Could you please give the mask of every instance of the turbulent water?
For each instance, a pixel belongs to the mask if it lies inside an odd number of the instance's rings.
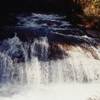
[[[99,96],[100,94],[100,44],[98,40],[92,38],[85,35],[79,36],[81,35],[77,35],[63,34],[63,32],[70,30],[75,33],[78,30],[80,33],[79,29],[75,29],[70,27],[72,25],[68,22],[64,21],[64,17],[61,17],[57,15],[47,15],[37,14],[33,14],[30,16],[25,16],[19,15],[21,16],[17,17],[19,20],[16,27],[33,28],[43,28],[42,30],[45,34],[49,32],[50,33],[56,34],[60,36],[66,37],[62,44],[61,40],[60,42],[55,38],[56,41],[51,41],[51,37],[49,38],[46,34],[45,36],[33,37],[33,40],[30,42],[24,42],[18,37],[16,32],[14,37],[6,39],[0,42],[0,86],[1,86],[0,90],[1,100],[28,100],[26,99],[33,100],[38,100],[42,99],[47,100],[67,100],[65,99],[72,100],[100,100]]]

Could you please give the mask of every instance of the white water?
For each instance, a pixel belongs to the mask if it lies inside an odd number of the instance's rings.
[[[53,29],[57,28],[58,29],[62,27],[62,28],[65,27],[69,26],[71,24],[68,22],[62,20],[66,17],[62,16],[62,17],[58,15],[54,15],[50,14],[46,15],[47,14],[37,14],[33,13],[29,16],[27,16],[21,15],[23,16],[19,16],[16,18],[20,21],[16,24],[19,26],[29,27],[33,27],[37,28],[44,27],[52,29],[53,27]]]
[[[49,60],[48,59],[47,61],[49,52],[48,53],[49,47],[48,39],[46,37],[42,37],[39,39],[35,39],[33,43],[31,44],[21,42],[18,37],[15,36],[14,38],[3,41],[2,46],[1,44],[0,50],[2,51],[0,54],[0,68],[2,73],[0,78],[1,80],[0,99],[1,100],[28,100],[26,99],[33,100],[42,100],[40,99],[47,100],[96,100],[100,100],[99,96],[100,94],[100,54],[99,47],[98,45],[98,49],[93,46],[86,47],[90,50],[85,51],[81,48],[83,47],[77,46],[69,46],[70,49],[68,49],[59,44],[58,45],[59,48],[64,52],[68,54],[68,56],[64,56],[63,59]],[[20,54],[19,51],[22,54],[25,62],[21,62],[17,63]],[[30,60],[28,57],[28,50],[30,50]],[[98,56],[96,59],[92,54]],[[15,54],[18,56],[13,55]],[[15,57],[12,59],[13,56]],[[92,49],[93,52],[91,52]],[[6,49],[5,47],[6,44]]]
[[[10,96],[12,95],[7,95],[7,93],[0,97],[0,100],[52,100],[50,99],[55,100],[63,100],[61,99],[66,100],[100,100],[100,85],[98,84],[78,84],[74,83],[76,84],[63,84],[43,86],[41,85],[38,87],[34,86],[36,87],[31,86],[33,87],[19,88],[18,88],[20,92],[16,91],[19,93],[15,93],[15,92],[14,88],[15,89],[13,86],[12,94],[14,95]],[[6,91],[9,92],[9,91],[10,90]]]
[[[68,35],[59,33],[58,31],[59,31],[68,29],[74,31],[73,30],[70,26],[70,29],[69,29],[70,23],[63,20],[65,18],[57,16],[59,15],[55,15],[35,14],[34,13],[30,16],[22,16],[18,17],[19,21],[17,25],[19,26],[35,28],[45,28],[46,30],[42,32],[48,33],[52,31],[56,34],[67,37],[72,37],[77,40],[83,40],[86,42],[82,44],[70,45],[66,43],[64,44],[58,43],[54,43],[50,44],[48,38],[46,37],[42,37],[34,39],[33,43],[23,42],[16,36],[12,38],[0,42],[0,100],[100,100],[100,43],[98,43],[92,38],[85,36]],[[50,57],[50,52],[52,55],[51,59]],[[97,46],[92,45],[97,44]],[[57,45],[53,47],[52,45]],[[52,53],[56,50],[56,52]],[[76,27],[75,30],[77,31]],[[53,50],[50,49],[52,48]],[[56,53],[57,55],[54,54]]]

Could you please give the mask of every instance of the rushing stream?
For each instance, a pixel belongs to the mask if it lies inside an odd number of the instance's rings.
[[[70,23],[70,22],[65,21],[64,17],[61,17],[57,15],[34,14],[34,12],[32,15],[28,16],[23,15],[17,16],[18,22],[14,28],[10,27],[6,27],[9,29],[14,29],[14,36],[0,41],[0,100],[39,100],[43,99],[44,100],[95,100],[100,100],[100,48],[100,44],[98,39],[86,36],[84,32],[78,28],[74,28]],[[20,37],[19,36],[19,29],[22,33],[22,30],[29,30],[24,32],[34,32],[31,34],[36,34],[29,37],[30,41],[22,41]],[[28,37],[28,34],[27,36],[24,37]]]

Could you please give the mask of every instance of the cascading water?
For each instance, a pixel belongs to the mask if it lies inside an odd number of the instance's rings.
[[[95,84],[99,84],[100,82],[100,46],[99,42],[92,38],[91,38],[84,36],[64,35],[68,38],[72,38],[71,37],[76,39],[76,41],[84,41],[83,43],[77,44],[73,44],[67,42],[63,43],[50,41],[50,39],[46,36],[35,37],[31,42],[23,42],[16,34],[13,38],[9,38],[0,42],[0,85],[6,87],[6,89],[0,89],[1,94],[12,90],[9,90],[14,86],[16,86],[14,88],[19,86],[23,87],[24,86],[33,87],[37,85],[39,86],[37,87],[41,87],[41,85],[45,86],[47,90],[46,91],[50,88],[49,92],[53,90],[54,95],[56,95],[54,99],[52,100],[60,100],[63,98],[58,96],[63,94],[62,93],[55,90],[56,89],[67,92],[66,91],[66,89],[69,89],[66,94],[62,95],[65,97],[64,100],[68,99],[69,98],[69,100],[84,100],[83,96],[82,98],[75,96],[76,98],[77,99],[71,98],[71,90],[75,92],[72,94],[79,95],[76,92],[77,89],[80,89],[81,94],[83,90],[84,91],[88,91],[86,93],[93,91],[98,91],[99,94],[100,92],[97,88],[99,88],[100,86],[98,86],[94,88],[94,84],[92,87],[93,89],[90,88],[86,90],[84,88],[87,88],[87,86],[83,86],[83,88],[82,87],[81,85],[77,86],[77,84],[90,84],[94,83]],[[41,99],[34,96],[34,89],[32,89],[31,93],[25,97],[18,97],[18,100],[27,99],[28,96],[31,98],[31,97],[35,98],[35,100]],[[52,89],[53,86],[50,86],[52,84],[56,85],[59,84],[62,86],[64,85],[64,87],[60,88],[55,87]],[[56,31],[53,27],[58,27],[52,23],[53,25],[54,26],[50,29],[55,32]],[[67,84],[72,84],[75,83],[76,85],[76,89],[73,85],[71,86]],[[22,19],[28,23],[24,24],[28,27],[29,22],[28,22],[24,19]],[[46,97],[43,97],[39,95],[43,99],[50,100]],[[50,20],[52,19],[49,19],[53,16],[48,16],[47,19]],[[37,21],[36,17],[39,17],[35,15],[34,20]],[[64,21],[62,27],[67,24]],[[12,95],[12,93],[17,92],[13,90],[14,91],[10,92]],[[46,94],[52,99],[50,94]],[[6,99],[2,98],[0,99],[2,100],[6,100]],[[6,85],[9,84],[11,85],[7,87]],[[13,99],[12,97],[13,100],[15,100],[16,95]],[[66,96],[67,95],[69,96],[67,99]],[[54,17],[59,19],[59,17]],[[46,86],[49,86],[48,89],[47,88]],[[80,86],[82,89],[78,88]],[[84,96],[88,97],[86,94]],[[9,93],[6,93],[6,95],[9,94]],[[24,95],[23,93],[20,95]],[[92,98],[88,99],[92,100]],[[51,20],[53,21],[57,20],[55,19],[56,20]],[[40,90],[39,93],[41,94]],[[44,17],[41,18],[44,19]],[[65,86],[68,85],[68,87]],[[28,91],[28,90],[29,89],[25,90]],[[11,100],[9,99],[7,99],[7,100]],[[34,100],[33,99],[29,99],[32,100]],[[70,95],[67,94],[69,93]]]
[[[55,60],[49,59],[49,55],[50,51],[48,40],[46,37],[40,37],[40,39],[36,39],[32,42],[34,43],[29,44],[21,42],[17,36],[16,36],[11,39],[9,39],[5,41],[1,44],[0,51],[1,49],[0,57],[0,61],[1,77],[0,75],[1,82],[5,81],[9,82],[11,79],[11,81],[16,80],[16,82],[19,81],[22,83],[26,83],[24,82],[25,80],[28,82],[33,82],[33,83],[37,81],[40,85],[41,81],[42,83],[61,82],[76,81],[80,82],[84,82],[99,81],[100,79],[100,67],[99,69],[100,63],[100,58],[99,49],[96,48],[91,46],[91,47],[87,48],[90,50],[92,49],[96,56],[97,53],[98,55],[98,59],[95,58],[90,51],[86,51],[84,50],[79,46],[72,46],[70,50],[65,50],[67,49],[62,46],[63,45],[57,44],[59,47],[59,49],[62,49],[62,52],[66,52],[68,55],[69,56],[63,55],[63,59],[59,59]],[[6,46],[6,49],[2,47]]]

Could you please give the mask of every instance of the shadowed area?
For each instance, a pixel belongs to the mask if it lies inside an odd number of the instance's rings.
[[[23,12],[27,11],[25,12],[30,11],[30,12],[33,11],[42,11],[46,12],[44,11],[50,12],[48,11],[57,12],[62,11],[67,12],[72,11],[69,9],[73,7],[73,0],[9,0],[11,1],[7,0],[1,0],[0,3],[0,9],[1,7],[0,11],[4,11],[3,10],[7,12],[10,12],[8,11],[13,12],[13,11],[16,12]],[[6,10],[5,8],[6,6]]]

